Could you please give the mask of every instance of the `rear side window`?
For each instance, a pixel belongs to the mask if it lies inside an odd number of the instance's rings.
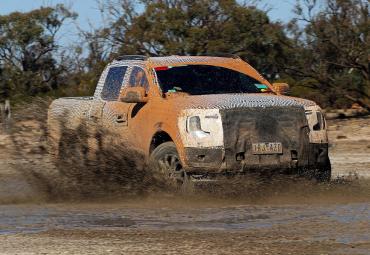
[[[101,95],[102,99],[106,100],[113,101],[118,99],[121,88],[123,81],[127,68],[126,66],[121,66],[117,67],[112,67],[110,68],[106,77],[103,89]]]

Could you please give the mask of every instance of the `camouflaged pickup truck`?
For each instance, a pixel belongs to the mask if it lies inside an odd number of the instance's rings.
[[[73,98],[61,98],[53,101],[49,110],[49,133],[56,155],[60,149],[59,143],[64,129],[77,130],[83,122],[85,126],[100,126],[114,136],[114,142],[121,141],[131,145],[144,154],[148,162],[159,167],[165,178],[181,183],[192,176],[203,177],[226,174],[275,172],[293,174],[307,174],[319,180],[330,180],[331,170],[328,155],[328,142],[325,118],[319,106],[311,101],[282,95],[277,88],[285,88],[279,84],[272,85],[253,68],[238,57],[190,56],[147,57],[139,56],[124,56],[109,64],[104,70],[98,83],[93,97]],[[105,139],[104,132],[100,138]]]

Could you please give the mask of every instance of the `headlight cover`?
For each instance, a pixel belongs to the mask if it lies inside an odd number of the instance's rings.
[[[187,132],[194,136],[196,138],[204,138],[208,136],[210,136],[210,132],[209,132],[202,130],[200,117],[198,116],[192,116],[187,118]]]
[[[179,118],[178,125],[180,131],[181,137],[185,147],[216,147],[223,146],[223,133],[222,122],[220,114],[218,109],[188,109],[184,110]]]
[[[315,105],[316,106],[305,107],[305,112],[308,123],[310,130],[309,138],[311,143],[328,143],[328,140],[326,126],[326,121],[323,114],[321,109],[319,106]]]

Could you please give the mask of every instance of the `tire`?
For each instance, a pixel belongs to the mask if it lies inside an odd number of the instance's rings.
[[[315,172],[314,178],[318,181],[321,182],[329,182],[331,179],[331,164],[329,158],[325,165],[323,165],[318,168]]]
[[[156,147],[151,154],[149,162],[152,169],[157,180],[164,181],[170,188],[174,188],[183,192],[188,193],[193,190],[193,186],[189,176],[187,174],[183,168],[180,158],[177,151],[176,146],[173,142],[165,142]]]

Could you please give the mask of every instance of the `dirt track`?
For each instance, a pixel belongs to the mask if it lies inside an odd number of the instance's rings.
[[[333,165],[333,178],[342,177],[329,184],[317,184],[302,180],[278,181],[262,186],[253,187],[240,192],[240,187],[234,183],[227,190],[223,188],[214,193],[210,192],[183,197],[163,193],[130,194],[127,187],[108,190],[95,179],[84,183],[82,189],[68,178],[60,175],[48,158],[43,146],[42,134],[43,130],[36,121],[26,121],[17,124],[18,130],[17,136],[0,134],[0,254],[75,254],[79,253],[100,254],[197,254],[201,253],[210,254],[370,254],[370,181],[362,178],[370,176],[370,117],[360,119],[338,120],[330,121],[331,158]],[[91,178],[85,175],[81,178]]]

